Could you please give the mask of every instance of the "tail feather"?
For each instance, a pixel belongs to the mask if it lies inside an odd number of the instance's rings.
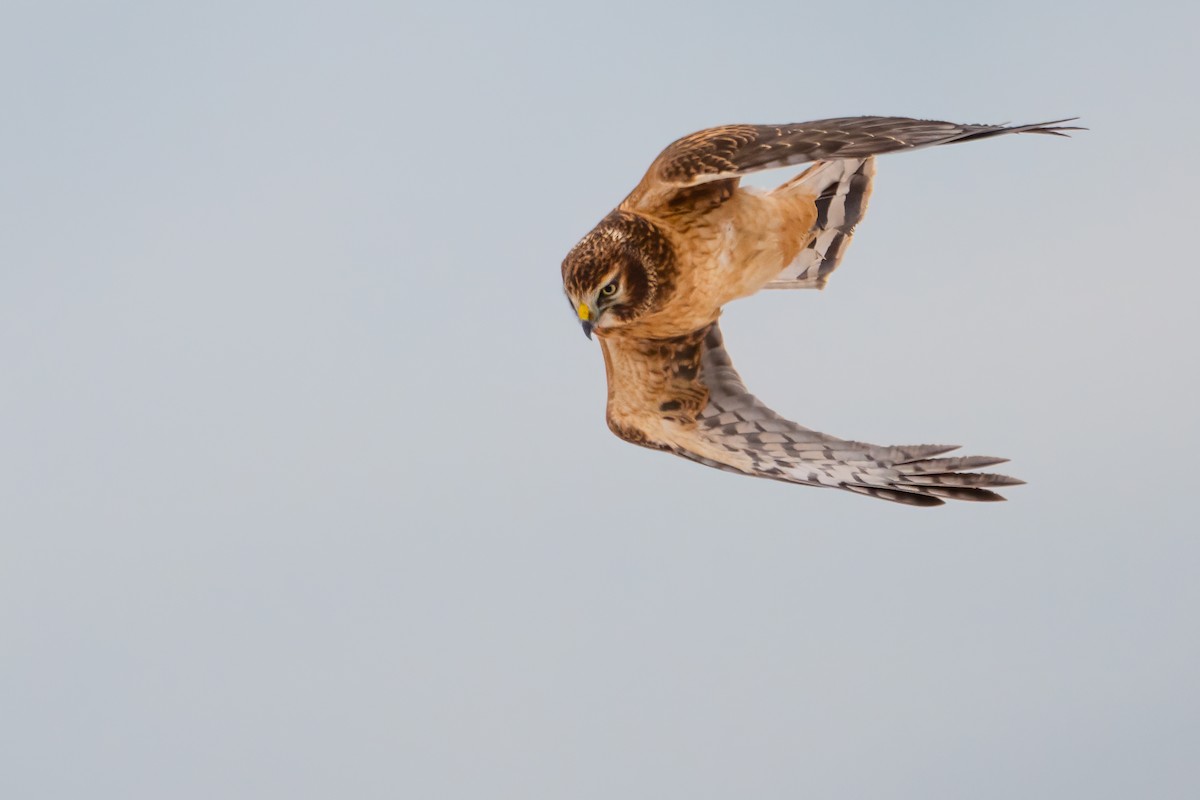
[[[855,228],[865,215],[872,188],[875,171],[874,157],[820,162],[778,188],[774,192],[801,192],[815,196],[817,216],[812,239],[765,289],[823,288],[830,274],[836,269],[854,233]]]

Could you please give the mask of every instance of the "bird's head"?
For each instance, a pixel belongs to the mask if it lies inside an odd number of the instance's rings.
[[[656,309],[669,293],[673,268],[673,252],[669,240],[657,227],[641,216],[614,210],[570,251],[562,265],[564,291],[588,338],[594,330],[600,334],[631,323]]]

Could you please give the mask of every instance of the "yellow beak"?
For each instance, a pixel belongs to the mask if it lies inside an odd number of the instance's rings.
[[[587,304],[581,302],[577,309],[577,313],[580,320],[583,331],[588,339],[592,339],[592,331],[593,327],[591,310]]]

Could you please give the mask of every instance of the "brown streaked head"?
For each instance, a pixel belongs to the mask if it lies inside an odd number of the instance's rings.
[[[674,252],[669,240],[657,226],[639,215],[614,210],[590,232],[569,252],[562,265],[564,291],[586,334],[590,337],[593,329],[604,330],[627,324],[659,307],[668,297],[674,282]]]

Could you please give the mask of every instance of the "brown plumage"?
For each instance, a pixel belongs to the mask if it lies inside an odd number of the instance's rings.
[[[776,126],[732,125],[709,129],[679,139],[662,152],[630,195],[571,250],[561,267],[565,291],[587,334],[599,335],[608,381],[608,425],[622,439],[723,469],[796,483],[834,487],[913,505],[941,505],[944,499],[1001,500],[991,488],[1022,483],[1001,475],[960,471],[1002,463],[1004,459],[981,457],[934,458],[954,446],[885,447],[843,440],[804,428],[777,415],[745,390],[725,351],[717,321],[723,304],[766,288],[821,288],[838,264],[871,195],[876,154],[1015,133],[1064,135],[1066,120],[1022,126],[965,125],[901,118],[855,117]],[[738,186],[742,174],[815,161],[811,168],[766,194]]]

